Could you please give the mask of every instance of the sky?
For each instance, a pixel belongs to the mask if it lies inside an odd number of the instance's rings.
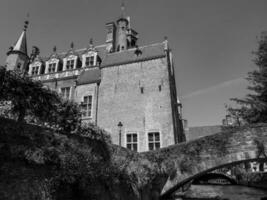
[[[224,105],[232,103],[228,100],[233,97],[243,98],[249,91],[245,90],[249,83],[245,79],[247,72],[254,70],[256,66],[253,62],[254,57],[252,51],[257,50],[257,39],[262,31],[267,31],[267,0],[125,0],[125,13],[131,17],[131,25],[139,34],[139,46],[146,45],[163,41],[166,35],[174,56],[176,83],[179,97],[183,105],[183,117],[188,120],[189,126],[219,125],[226,114]],[[40,48],[41,56],[46,56],[52,53],[53,46],[57,46],[58,52],[65,51],[70,48],[70,43],[74,42],[75,48],[85,48],[92,37],[96,46],[104,43],[106,34],[105,26],[107,22],[115,21],[120,15],[121,0],[0,0],[0,63],[4,64],[7,50],[18,38],[22,30],[24,21],[28,12],[30,24],[27,32],[28,52],[34,44]]]

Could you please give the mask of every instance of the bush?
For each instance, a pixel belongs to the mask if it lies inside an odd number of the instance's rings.
[[[22,76],[13,71],[7,71],[4,67],[0,67],[0,106],[1,110],[0,114],[5,117],[16,119],[19,122],[23,122],[25,121],[53,128],[59,131],[67,132],[71,132],[78,128],[81,124],[80,117],[80,110],[77,104],[73,102],[63,100],[56,92],[44,87],[41,82],[34,81],[26,76]]]

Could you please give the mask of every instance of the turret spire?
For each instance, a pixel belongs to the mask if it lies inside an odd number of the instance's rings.
[[[27,44],[26,35],[26,31],[28,27],[29,21],[27,20],[24,22],[24,26],[23,31],[20,36],[13,48],[13,51],[18,51],[20,53],[27,55]]]
[[[11,47],[7,53],[6,65],[8,70],[19,70],[24,73],[26,72],[28,68],[28,64],[30,60],[27,52],[27,48],[26,31],[28,27],[29,22],[27,19],[24,23],[23,30],[19,38],[13,47]]]

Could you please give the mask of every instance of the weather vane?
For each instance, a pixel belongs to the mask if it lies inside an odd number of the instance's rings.
[[[28,27],[29,23],[29,15],[30,17],[29,13],[29,11],[26,16],[26,19],[24,23],[24,29],[22,30],[26,31]]]

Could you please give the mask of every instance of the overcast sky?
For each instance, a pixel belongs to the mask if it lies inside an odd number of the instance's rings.
[[[246,93],[247,82],[244,78],[247,72],[256,68],[252,62],[253,56],[251,52],[257,48],[257,37],[263,31],[267,31],[267,0],[126,0],[126,14],[131,16],[131,25],[139,34],[139,46],[163,41],[165,35],[167,36],[174,55],[175,63],[177,88],[179,96],[183,104],[184,111],[183,116],[189,120],[189,126],[195,126],[221,124],[221,121],[225,114],[224,104],[229,102],[230,97],[243,97]],[[76,49],[86,47],[92,36],[96,45],[105,43],[105,23],[116,20],[120,15],[120,8],[121,0],[0,0],[0,7],[0,63],[4,64],[7,50],[17,39],[21,32],[26,14],[30,14],[30,23],[27,35],[29,52],[34,44],[40,48],[41,56],[50,55],[55,44],[59,52],[68,50],[73,40]]]

